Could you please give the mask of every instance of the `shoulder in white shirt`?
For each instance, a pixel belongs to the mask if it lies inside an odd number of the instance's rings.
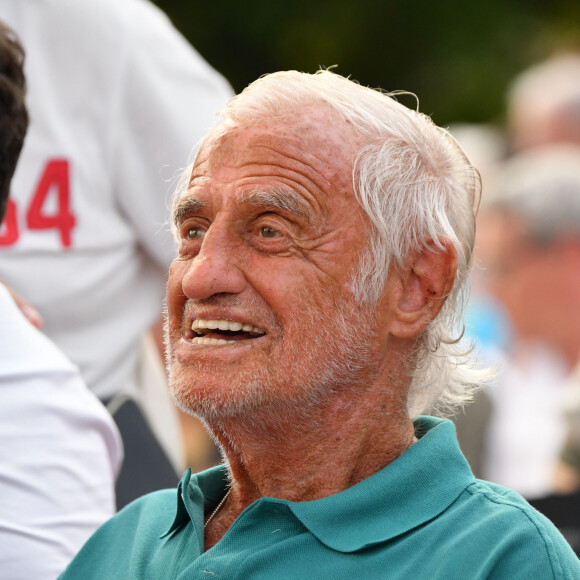
[[[122,448],[116,427],[107,411],[81,380],[78,370],[47,338],[23,317],[4,287],[0,283],[0,466],[0,568],[2,577],[13,580],[37,578],[56,578],[95,529],[115,512],[114,481],[122,459]]]

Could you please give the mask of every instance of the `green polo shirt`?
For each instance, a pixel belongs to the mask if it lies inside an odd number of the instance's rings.
[[[414,423],[420,440],[387,467],[347,490],[316,501],[292,502],[263,496],[243,511],[219,543],[207,552],[203,551],[204,512],[210,512],[224,495],[227,483],[223,468],[214,468],[194,476],[188,471],[180,482],[177,495],[170,490],[153,493],[132,503],[104,525],[89,540],[61,578],[66,579],[168,579],[268,579],[357,579],[361,578],[473,580],[487,578],[580,579],[580,562],[556,528],[513,491],[475,479],[458,447],[452,422],[423,416]]]

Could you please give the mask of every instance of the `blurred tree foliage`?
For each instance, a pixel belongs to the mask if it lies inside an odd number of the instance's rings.
[[[580,49],[580,0],[572,0],[331,0],[217,0],[210,2],[179,0],[155,0],[202,55],[229,79],[237,92],[261,74],[290,68],[313,73],[317,68],[338,65],[336,71],[357,80],[363,84],[388,90],[405,90],[414,92],[420,98],[420,109],[442,125],[458,122],[501,122],[506,88],[514,75],[530,64],[557,50],[568,48]]]

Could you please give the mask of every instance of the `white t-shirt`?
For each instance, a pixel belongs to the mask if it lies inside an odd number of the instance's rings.
[[[228,83],[202,59],[155,6],[144,0],[0,0],[0,17],[18,33],[26,51],[27,100],[32,121],[13,183],[7,217],[0,231],[0,279],[11,286],[39,310],[46,322],[43,329],[79,368],[92,391],[104,400],[120,392],[136,393],[138,358],[141,336],[161,315],[166,273],[175,251],[167,222],[174,177],[187,164],[194,146],[215,122],[215,113],[233,95]]]
[[[486,444],[487,450],[484,466],[483,478],[510,487],[531,500],[552,493],[552,477],[565,441],[566,427],[562,404],[566,391],[567,368],[560,358],[543,346],[520,344],[516,353],[510,358],[498,352],[493,359],[487,359],[500,367],[496,382],[487,390],[494,408],[488,425]]]
[[[96,528],[115,513],[114,480],[122,459],[120,437],[109,413],[83,383],[77,368],[41,333],[24,318],[4,287],[0,286],[0,577],[12,580],[39,578],[56,578]]]

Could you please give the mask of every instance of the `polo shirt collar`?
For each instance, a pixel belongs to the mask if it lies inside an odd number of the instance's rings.
[[[224,465],[219,465],[197,474],[192,474],[191,468],[187,469],[179,483],[177,491],[177,506],[175,518],[170,528],[160,538],[166,537],[191,522],[198,533],[201,543],[201,551],[203,551],[203,540],[204,514],[217,505],[222,498],[228,485],[228,475]]]
[[[342,552],[352,552],[385,542],[421,525],[437,516],[452,504],[468,485],[472,484],[475,479],[457,444],[454,425],[451,421],[429,417],[420,417],[414,424],[419,441],[383,469],[354,486],[334,495],[314,501],[302,502],[286,502],[292,512],[314,536],[329,548]]]
[[[396,459],[381,470],[354,486],[339,493],[314,501],[296,502],[264,497],[257,502],[273,502],[286,505],[296,518],[323,544],[337,552],[353,552],[385,542],[409,531],[436,517],[451,505],[457,498],[475,479],[457,443],[452,421],[422,416],[414,422],[418,441]],[[202,552],[204,512],[211,510],[223,496],[228,485],[227,471],[223,464],[193,476],[189,468],[178,485],[177,512],[172,526],[162,537],[167,536],[190,522],[194,525]]]

